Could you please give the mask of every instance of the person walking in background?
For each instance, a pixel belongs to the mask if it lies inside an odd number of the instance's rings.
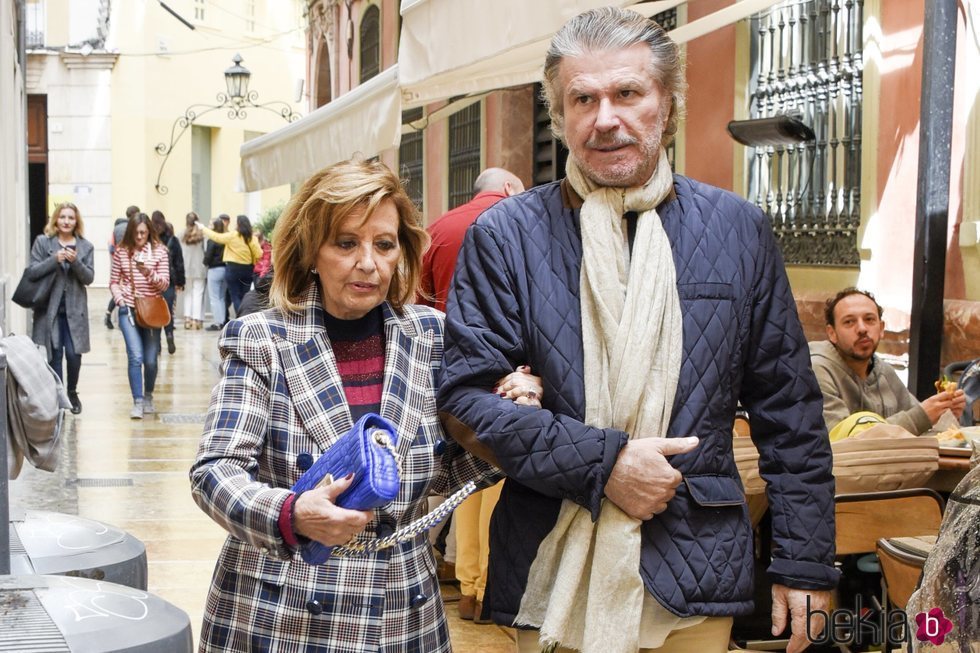
[[[205,248],[204,263],[207,269],[207,286],[212,315],[212,323],[207,327],[207,331],[220,331],[226,320],[227,315],[225,298],[226,292],[226,271],[223,259],[225,246],[210,238]],[[225,228],[224,223],[220,216],[212,221],[212,232],[218,234],[225,234]],[[205,234],[203,226],[200,231]]]
[[[129,224],[126,232],[112,257],[110,275],[110,290],[119,308],[119,324],[126,346],[128,361],[128,378],[134,405],[130,413],[131,419],[143,419],[144,415],[155,413],[153,394],[157,373],[160,344],[160,329],[143,327],[137,324],[134,313],[135,297],[162,296],[170,284],[170,270],[168,250],[160,241],[150,219],[143,213],[139,213]]]
[[[224,313],[225,317],[223,323],[221,323],[222,328],[231,319],[232,305],[230,290],[227,280],[227,270],[224,288]],[[224,227],[224,233],[230,233],[234,230],[231,225],[231,219],[229,215],[223,213],[219,215]]]
[[[262,256],[262,251],[257,240],[253,236],[251,224],[247,216],[240,214],[237,218],[235,231],[222,233],[203,227],[202,230],[209,239],[224,245],[225,280],[228,287],[232,303],[237,315],[242,299],[250,288],[253,280],[254,265]]]
[[[163,295],[170,312],[170,323],[163,329],[168,345],[168,352],[171,356],[177,351],[174,336],[175,308],[177,291],[183,290],[186,282],[182,252],[179,241],[175,236],[173,228],[165,219],[164,213],[156,209],[152,214],[151,221],[154,229],[161,243],[167,247],[169,258],[169,276],[170,282]]]
[[[262,254],[260,258],[255,264],[253,274],[253,284],[257,284],[260,278],[266,274],[271,268],[272,244],[265,235],[261,228],[255,227],[253,232],[255,237],[258,241]]]
[[[204,316],[204,295],[208,270],[204,262],[205,251],[204,234],[198,223],[198,215],[194,212],[189,212],[186,217],[186,227],[179,238],[183,260],[186,285],[184,300],[185,329],[202,329]]]
[[[125,218],[119,218],[115,221],[113,229],[108,245],[108,249],[110,257],[114,254],[115,248],[117,243],[121,242],[126,230],[129,220],[140,212],[139,207],[132,205],[126,209]],[[112,313],[116,306],[114,299],[110,297],[104,317],[104,323],[107,329],[112,330],[114,327],[112,320]]]
[[[81,214],[74,203],[64,202],[56,206],[42,234],[35,239],[32,247],[29,266],[25,274],[32,280],[37,281],[48,275],[54,275],[47,306],[43,309],[35,308],[32,335],[33,341],[46,349],[49,364],[62,381],[66,381],[62,363],[64,357],[67,369],[67,391],[73,415],[81,413],[82,405],[77,393],[82,355],[90,350],[87,293],[86,287],[94,280],[94,245],[83,237],[84,226]]]
[[[445,312],[448,293],[459,250],[466,230],[486,209],[503,199],[524,192],[523,183],[510,171],[500,168],[488,168],[479,175],[474,184],[474,197],[468,202],[448,212],[431,224],[427,230],[432,238],[431,245],[424,255],[421,282],[421,302]],[[455,573],[460,585],[461,598],[458,607],[460,618],[479,624],[490,624],[490,620],[481,618],[482,606],[486,584],[489,547],[489,521],[501,492],[502,481],[491,487],[471,495],[454,511],[453,520],[456,540]]]

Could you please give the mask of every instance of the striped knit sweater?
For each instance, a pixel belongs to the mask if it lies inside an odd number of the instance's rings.
[[[360,417],[369,412],[379,412],[383,385],[384,353],[383,325],[381,311],[379,306],[360,319],[342,320],[325,313],[325,326],[335,356],[353,421],[357,421]]]
[[[127,249],[121,247],[116,249],[112,257],[110,275],[110,290],[117,305],[134,306],[133,288],[135,284],[136,294],[141,297],[159,295],[169,286],[169,254],[166,246],[161,245],[151,248],[149,241],[142,249],[133,253],[132,257]],[[144,275],[135,263],[142,256],[150,275]]]

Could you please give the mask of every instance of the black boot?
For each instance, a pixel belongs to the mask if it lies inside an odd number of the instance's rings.
[[[168,354],[173,355],[176,351],[176,347],[173,333],[167,333],[166,337],[168,349]]]
[[[115,328],[112,321],[112,315],[111,311],[107,311],[104,316],[104,323],[107,329],[111,330]]]
[[[76,391],[68,391],[68,397],[71,404],[71,413],[76,415],[82,413],[82,405]]]

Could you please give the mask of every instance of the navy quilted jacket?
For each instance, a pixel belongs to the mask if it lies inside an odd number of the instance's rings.
[[[731,193],[676,175],[673,194],[658,209],[673,251],[683,318],[683,361],[668,436],[698,435],[702,440],[697,450],[670,459],[685,479],[665,512],[642,524],[641,574],[648,590],[666,607],[680,616],[745,614],[752,610],[752,535],[732,449],[732,429],[737,400],[749,411],[763,477],[768,481],[774,536],[773,559],[768,570],[773,581],[800,589],[829,589],[835,585],[832,456],[822,416],[822,401],[779,252],[766,217],[754,206]],[[582,424],[585,412],[579,291],[581,242],[578,224],[581,201],[565,183],[555,182],[505,200],[486,210],[465,236],[450,296],[439,407],[447,431],[462,442],[475,436],[479,446],[488,447],[508,476],[491,524],[491,557],[485,601],[496,623],[511,623],[519,608],[528,573],[539,544],[554,525],[562,499],[572,499],[597,517],[606,481],[627,438],[625,432]],[[520,406],[490,394],[495,381],[525,362],[544,380],[543,409]]]

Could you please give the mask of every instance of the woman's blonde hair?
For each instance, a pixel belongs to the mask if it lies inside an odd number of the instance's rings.
[[[340,224],[354,212],[361,211],[365,221],[384,200],[392,200],[399,217],[398,237],[400,249],[400,259],[393,274],[386,299],[399,314],[404,305],[414,300],[420,281],[423,255],[430,242],[429,234],[422,228],[419,212],[395,174],[383,163],[358,160],[349,160],[332,165],[314,174],[291,199],[276,225],[272,260],[274,273],[270,294],[270,304],[284,311],[298,311],[314,278],[311,271],[315,265],[319,250],[323,243],[336,237]]]
[[[80,212],[78,208],[74,203],[68,202],[62,202],[56,205],[44,228],[43,233],[47,236],[51,237],[57,235],[57,221],[61,211],[66,207],[74,211],[76,219],[76,225],[73,234],[82,238],[84,234],[84,223]]]

